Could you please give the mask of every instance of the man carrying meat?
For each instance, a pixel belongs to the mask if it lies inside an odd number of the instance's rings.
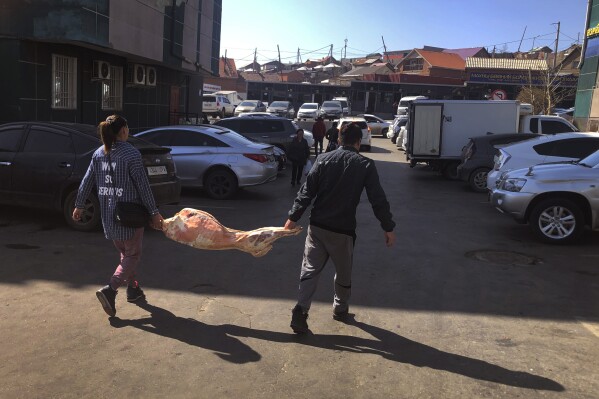
[[[348,124],[341,133],[341,141],[342,147],[337,150],[320,155],[299,192],[289,213],[285,228],[292,229],[314,199],[301,268],[298,301],[292,312],[291,327],[295,333],[309,332],[307,320],[313,294],[316,290],[319,277],[330,256],[335,266],[333,319],[344,320],[348,314],[351,289],[351,276],[356,224],[356,210],[364,187],[376,217],[379,221],[384,232],[385,243],[389,247],[393,245],[395,238],[393,231],[395,225],[385,193],[381,186],[374,161],[358,153],[362,136],[362,129],[356,124]]]

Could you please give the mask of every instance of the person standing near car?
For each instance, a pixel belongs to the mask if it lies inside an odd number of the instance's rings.
[[[326,149],[326,153],[334,150],[337,149],[338,145],[339,132],[337,128],[338,123],[334,121],[331,128],[327,130],[325,137],[327,138],[328,142]]]
[[[310,154],[310,150],[307,141],[304,137],[304,132],[301,128],[296,131],[296,137],[293,139],[288,148],[288,157],[292,164],[292,168],[291,185],[300,184],[304,166],[309,158]]]
[[[326,126],[322,117],[318,117],[312,127],[312,131],[314,139],[315,156],[319,156],[318,147],[320,145],[320,153],[324,152],[323,151],[323,141],[326,134]]]
[[[144,205],[151,216],[151,224],[153,228],[161,230],[163,218],[157,209],[139,151],[127,142],[129,131],[126,119],[117,115],[112,115],[98,125],[98,129],[103,145],[94,152],[91,162],[79,188],[72,217],[76,222],[81,219],[85,201],[90,194],[92,189],[96,187],[101,210],[101,216],[105,237],[113,242],[120,254],[120,262],[107,285],[96,292],[97,297],[108,316],[115,316],[116,312],[115,300],[118,288],[127,285],[127,302],[133,302],[146,297],[135,277],[141,255],[144,227],[136,228],[124,227],[116,222],[114,216],[117,201],[135,202]]]
[[[341,133],[341,148],[318,157],[304,184],[299,192],[289,213],[285,228],[292,229],[314,199],[314,204],[311,211],[300,275],[298,301],[292,312],[291,327],[295,333],[304,333],[309,331],[307,322],[308,314],[321,272],[330,257],[335,266],[333,318],[341,321],[348,316],[354,243],[356,238],[356,209],[360,201],[361,193],[365,187],[375,215],[383,229],[385,242],[388,247],[392,246],[395,240],[394,229],[395,225],[385,193],[380,184],[375,162],[359,154],[362,132],[360,126],[353,123],[346,126]]]

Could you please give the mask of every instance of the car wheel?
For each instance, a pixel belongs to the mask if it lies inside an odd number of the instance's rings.
[[[225,116],[226,111],[224,107],[219,114],[220,115],[218,115],[220,119],[224,118]]]
[[[477,168],[470,174],[468,182],[472,190],[476,192],[487,192],[487,176],[490,170],[489,168]]]
[[[77,195],[77,190],[73,190],[67,195],[63,204],[63,215],[68,225],[72,228],[78,231],[92,231],[97,229],[101,222],[101,215],[100,204],[95,194],[91,194],[85,202],[80,221],[74,221],[72,218],[73,211],[75,207],[75,203]]]
[[[545,200],[536,205],[530,216],[529,223],[533,231],[545,242],[560,244],[573,242],[579,238],[584,228],[584,216],[581,207],[573,201],[566,199],[555,198]]]
[[[458,163],[456,162],[448,162],[443,168],[441,172],[443,176],[447,179],[452,180],[457,180],[458,176],[458,172],[457,169]]]
[[[204,187],[209,196],[214,199],[228,199],[237,191],[238,185],[237,180],[234,174],[228,170],[221,168],[212,171],[205,177]]]
[[[381,133],[382,138],[383,137],[386,137],[387,131],[388,133],[388,128],[384,128]]]

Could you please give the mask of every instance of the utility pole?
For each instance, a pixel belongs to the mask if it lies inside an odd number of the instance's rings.
[[[386,44],[385,46],[384,38],[382,35],[381,37],[384,49],[384,53],[387,59],[388,64],[389,62],[389,55],[387,53]]]
[[[279,45],[277,45],[278,56],[278,60],[279,64],[278,67],[281,79],[281,83],[283,80],[282,76],[283,68],[283,67],[281,63],[280,52]]]
[[[297,55],[296,64],[302,63],[301,62],[301,60],[300,49],[298,46]]]
[[[520,52],[521,45],[524,38],[525,33],[527,29],[527,26],[525,26],[525,29],[524,29],[522,37],[520,42],[519,45],[517,52]]]
[[[553,61],[553,69],[555,70],[557,63],[558,50],[558,46],[560,30],[560,22],[558,21],[559,22],[555,23],[552,24],[555,25],[557,24],[557,32],[555,44],[554,58]]]
[[[347,58],[347,44],[348,40],[347,38],[343,41],[345,42],[345,46],[343,47],[345,47],[344,56],[345,54],[344,58]]]
[[[255,50],[253,62],[253,68],[254,72],[256,72],[257,62],[257,47]]]

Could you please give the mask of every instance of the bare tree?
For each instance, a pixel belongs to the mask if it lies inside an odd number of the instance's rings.
[[[546,71],[536,71],[528,70],[528,74],[527,83],[522,88],[516,99],[523,103],[528,103],[532,105],[534,114],[551,114],[554,107],[558,104],[567,99],[571,99],[576,93],[576,88],[564,84],[563,80],[564,76],[560,73],[562,68],[559,66],[555,69],[548,68]]]

